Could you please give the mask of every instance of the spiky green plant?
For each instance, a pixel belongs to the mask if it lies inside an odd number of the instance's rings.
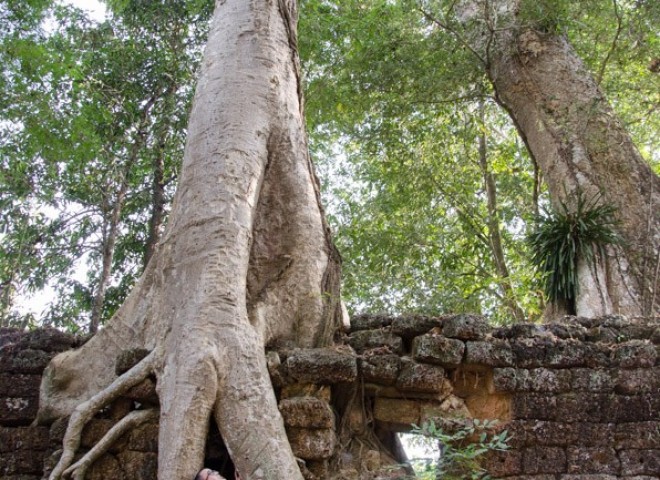
[[[616,231],[617,222],[614,218],[615,207],[601,203],[599,194],[587,199],[579,191],[575,209],[570,209],[563,202],[557,211],[546,211],[537,220],[536,230],[528,237],[532,252],[531,261],[541,276],[544,292],[550,302],[566,301],[570,309],[574,310],[576,299],[579,293],[578,276],[578,261],[583,258],[590,267],[599,256],[604,256],[606,245],[618,244],[622,241]]]

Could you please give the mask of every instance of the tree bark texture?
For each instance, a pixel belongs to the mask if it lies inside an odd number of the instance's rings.
[[[287,439],[266,368],[264,345],[276,343],[308,347],[330,344],[341,319],[339,299],[339,257],[331,243],[319,201],[318,188],[308,154],[300,99],[295,36],[295,0],[217,0],[190,120],[183,166],[167,229],[139,282],[112,320],[81,349],[57,356],[48,367],[41,387],[40,422],[70,414],[81,403],[110,388],[117,379],[113,368],[117,354],[124,349],[143,348],[152,351],[151,372],[156,375],[160,405],[159,480],[180,480],[193,477],[201,467],[210,417],[214,418],[242,479],[302,479]]]
[[[658,280],[657,275],[660,247],[660,179],[643,159],[590,73],[565,37],[559,34],[540,31],[522,24],[518,17],[519,1],[502,0],[493,2],[466,2],[459,17],[468,25],[474,26],[469,41],[481,56],[500,103],[509,113],[542,172],[555,207],[563,203],[574,209],[579,192],[587,198],[600,194],[601,202],[615,206],[618,232],[623,240],[622,248],[610,248],[607,257],[591,268],[584,261],[580,270],[580,283],[583,287],[577,302],[578,314],[591,316],[612,313],[634,315],[658,313],[659,309]]]

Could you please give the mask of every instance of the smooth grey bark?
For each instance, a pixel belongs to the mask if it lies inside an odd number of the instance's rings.
[[[160,405],[159,480],[191,479],[201,466],[210,418],[214,418],[242,479],[302,479],[289,445],[266,368],[264,346],[275,343],[309,347],[329,344],[342,319],[339,298],[339,257],[331,242],[319,201],[318,186],[308,154],[302,114],[295,34],[296,3],[283,0],[217,0],[190,120],[182,171],[166,231],[140,280],[111,321],[80,349],[58,355],[47,368],[41,387],[39,421],[44,422],[72,413],[78,404],[105,392],[116,392],[115,356],[124,349],[145,348],[152,352],[145,372],[156,374]]]
[[[621,248],[610,248],[606,258],[600,258],[594,267],[581,262],[579,272],[581,289],[577,301],[577,314],[589,316],[616,313],[631,315],[656,314],[660,310],[657,271],[660,258],[660,179],[643,159],[590,73],[583,64],[565,37],[555,33],[542,31],[522,22],[518,16],[521,3],[513,0],[461,2],[457,16],[466,26],[466,41],[482,60],[499,102],[511,116],[547,183],[552,202],[557,206],[563,203],[573,208],[580,192],[588,198],[600,194],[601,201],[615,207],[618,232],[623,239]]]

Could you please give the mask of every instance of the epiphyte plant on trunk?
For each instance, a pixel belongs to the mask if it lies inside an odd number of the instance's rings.
[[[561,202],[558,211],[547,210],[537,220],[537,226],[528,238],[532,251],[532,262],[541,276],[544,293],[550,302],[563,304],[569,314],[577,314],[576,304],[580,291],[581,269],[589,269],[596,275],[607,254],[606,250],[608,245],[619,245],[622,241],[615,229],[614,210],[612,206],[600,203],[600,196],[586,198],[578,191],[575,210],[571,211],[565,203]]]
[[[168,226],[143,275],[113,318],[82,348],[56,356],[46,370],[41,386],[39,421],[45,423],[71,415],[60,461],[49,477],[53,480],[65,477],[84,478],[85,470],[119,433],[159,414],[158,479],[167,480],[191,479],[202,466],[209,421],[213,417],[243,479],[302,479],[301,474],[289,445],[266,368],[264,346],[277,342],[304,347],[328,345],[342,318],[339,302],[339,257],[332,244],[319,200],[318,184],[308,154],[303,120],[296,33],[297,6],[295,0],[217,0],[189,124],[183,167]],[[156,376],[160,410],[134,410],[78,462],[72,465],[83,427],[94,413],[149,376]],[[117,354],[132,348],[151,352],[129,371],[117,377],[114,367]]]

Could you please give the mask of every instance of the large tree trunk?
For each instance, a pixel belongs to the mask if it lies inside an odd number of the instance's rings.
[[[500,103],[510,114],[543,174],[548,186],[552,202],[557,206],[563,203],[574,209],[579,193],[589,198],[598,193],[602,201],[615,207],[618,232],[623,239],[622,248],[610,248],[608,254],[595,265],[580,264],[580,291],[576,306],[578,315],[597,315],[615,313],[633,315],[658,313],[659,307],[657,276],[660,247],[660,181],[641,156],[594,80],[564,36],[533,29],[534,25],[523,25],[519,17],[520,2],[514,0],[484,1],[465,2],[458,17],[471,27],[468,41],[483,61]]]
[[[340,317],[338,284],[339,258],[330,241],[319,201],[318,188],[308,156],[300,103],[295,34],[295,0],[217,0],[191,117],[183,167],[168,226],[140,281],[112,320],[81,349],[57,356],[47,369],[41,389],[40,420],[45,421],[73,413],[67,443],[76,446],[73,424],[88,416],[80,412],[103,402],[98,392],[111,398],[146,372],[156,374],[160,407],[159,480],[180,480],[193,477],[202,464],[209,417],[214,417],[238,471],[247,479],[300,479],[301,475],[286,436],[266,368],[264,346],[276,342],[308,347],[330,343]],[[153,353],[140,365],[116,380],[114,362],[119,351],[144,347]],[[69,447],[51,478],[58,478],[70,462]]]

